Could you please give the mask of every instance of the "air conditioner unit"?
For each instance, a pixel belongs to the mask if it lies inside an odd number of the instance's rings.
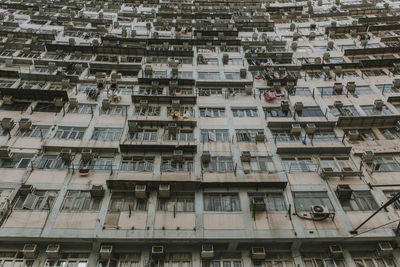
[[[54,72],[57,68],[56,63],[54,62],[49,62],[48,65],[49,72]]]
[[[210,259],[214,258],[214,250],[213,245],[202,245],[201,256],[202,259]]]
[[[322,68],[324,73],[329,76],[330,74],[331,69],[330,68],[329,66],[323,66],[323,68]]]
[[[22,251],[23,253],[24,258],[29,259],[34,259],[36,258],[38,253],[37,246],[36,244],[25,244]]]
[[[380,110],[382,109],[384,105],[384,101],[380,99],[376,99],[374,102],[374,105],[375,109]]]
[[[394,79],[393,82],[393,87],[396,88],[400,88],[400,79]]]
[[[91,196],[94,197],[103,197],[105,192],[105,191],[102,185],[92,185],[90,192]]]
[[[343,250],[341,246],[337,245],[329,245],[329,253],[332,258],[342,258],[343,256]]]
[[[396,122],[396,126],[395,127],[396,131],[398,131],[399,133],[400,129],[400,120]]]
[[[252,200],[252,209],[255,211],[266,211],[266,206],[265,199],[262,197],[254,197]]]
[[[307,134],[314,134],[316,130],[316,125],[313,123],[307,123],[306,126],[305,130]]]
[[[258,132],[260,133],[257,133],[255,138],[256,142],[264,142],[265,140],[265,134],[262,132]]]
[[[135,197],[141,199],[143,199],[147,197],[146,185],[136,185],[135,188]]]
[[[9,105],[13,104],[13,96],[8,95],[4,95],[6,96],[3,96],[3,103],[7,105]]]
[[[229,60],[229,55],[225,53],[224,53],[222,58],[223,64],[226,64],[224,65],[228,64]]]
[[[291,134],[299,135],[301,132],[301,125],[299,124],[292,124],[291,127]]]
[[[346,200],[350,199],[352,194],[352,190],[350,186],[346,184],[340,184],[342,185],[338,185],[336,190],[336,194],[339,200]]]
[[[180,108],[180,100],[178,99],[172,99],[171,104],[172,108]]]
[[[57,107],[62,107],[64,105],[63,98],[61,97],[57,98],[54,98],[54,105]]]
[[[359,134],[358,130],[349,130],[347,134],[349,136],[349,140],[356,141],[354,140],[359,140]]]
[[[159,81],[153,81],[151,82],[152,88],[153,89],[158,89],[160,84]]]
[[[152,248],[151,253],[152,257],[156,258],[160,258],[164,257],[165,253],[164,248],[164,246],[160,245],[156,246],[152,246]]]
[[[178,81],[176,80],[170,80],[169,84],[169,88],[172,89],[178,89]]]
[[[251,86],[246,86],[245,89],[246,94],[248,95],[252,95],[253,91],[253,87]]]
[[[62,79],[61,83],[62,87],[62,89],[68,89],[70,86],[70,79]]]
[[[182,162],[183,160],[183,150],[174,150],[173,153],[173,160],[176,162]]]
[[[90,149],[85,148],[83,149],[82,149],[81,153],[82,157],[82,161],[86,163],[87,163],[92,159],[93,155],[92,150]]]
[[[164,198],[168,198],[170,195],[170,185],[168,184],[160,184],[159,187],[159,191],[158,189],[159,195],[159,197]]]
[[[303,102],[296,102],[294,106],[295,111],[302,111],[303,107]]]
[[[13,59],[12,58],[9,58],[5,59],[5,66],[8,67],[12,67],[13,65]]]
[[[60,245],[58,244],[49,244],[46,249],[45,254],[46,252],[46,257],[50,259],[55,259],[59,258],[60,254]]]
[[[333,89],[336,95],[341,95],[343,92],[343,84],[341,83],[335,83]]]
[[[245,79],[247,75],[247,70],[243,68],[241,68],[240,71],[240,77],[241,79]]]
[[[338,109],[339,109],[343,107],[343,102],[339,100],[335,101],[334,102],[334,107]]]
[[[69,107],[72,109],[78,107],[78,102],[77,98],[69,98]]]
[[[22,196],[26,196],[31,193],[32,193],[34,189],[33,185],[25,184],[21,185],[21,186],[19,190],[19,194]]]
[[[13,119],[9,118],[3,118],[1,122],[1,126],[3,130],[9,131],[13,128],[14,124],[14,123]]]
[[[110,109],[110,100],[108,99],[103,99],[102,104],[102,108],[103,110],[107,110]]]
[[[248,151],[243,151],[241,154],[241,161],[244,162],[250,162],[251,158],[251,153]]]
[[[100,250],[100,254],[99,252],[101,260],[109,260],[111,257],[113,250],[113,246],[111,245],[101,245]]]
[[[323,60],[327,61],[328,60],[330,59],[330,54],[327,52],[323,54]]]
[[[201,158],[203,164],[208,164],[210,161],[211,160],[211,156],[210,151],[203,151]]]
[[[26,118],[21,118],[19,122],[19,126],[20,130],[24,130],[22,131],[29,130],[31,127],[32,123],[30,119]]]
[[[71,162],[72,158],[72,153],[71,149],[66,148],[62,148],[60,154],[61,159],[65,162]]]
[[[251,249],[251,253],[252,259],[257,260],[262,260],[266,258],[266,252],[264,247],[252,247]]]
[[[289,109],[289,102],[287,100],[283,100],[282,102],[281,100],[281,110],[284,111],[288,111]]]
[[[377,251],[379,256],[385,257],[392,256],[393,250],[393,248],[390,242],[378,242],[378,247]]]
[[[328,209],[327,206],[323,205],[313,205],[311,209],[311,214],[314,219],[321,219],[326,217],[330,214]]]
[[[374,152],[372,151],[364,151],[363,155],[362,156],[363,161],[365,161],[367,163],[371,163],[373,161],[374,157]]]

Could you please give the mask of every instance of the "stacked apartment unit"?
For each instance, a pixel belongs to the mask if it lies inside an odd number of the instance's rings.
[[[399,2],[389,0],[353,1],[188,0],[183,1],[171,0],[16,1],[2,0],[0,4],[0,134],[0,266],[56,267],[295,267],[399,267],[400,175],[400,28]]]

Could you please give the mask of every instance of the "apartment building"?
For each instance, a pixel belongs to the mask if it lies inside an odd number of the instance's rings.
[[[0,4],[0,126],[0,266],[59,267],[245,267],[389,267],[400,265],[399,237],[400,223],[400,27],[399,1],[381,0],[359,1],[221,0],[71,1],[27,0],[20,2],[4,0]]]

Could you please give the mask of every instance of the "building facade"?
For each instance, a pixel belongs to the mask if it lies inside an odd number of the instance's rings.
[[[0,2],[0,65],[1,122],[0,151],[0,266],[151,267],[387,267],[400,265],[399,241],[400,203],[400,28],[399,1],[257,1],[192,0],[186,1],[30,1],[14,2],[5,0]],[[385,203],[392,199],[392,203],[365,221]]]

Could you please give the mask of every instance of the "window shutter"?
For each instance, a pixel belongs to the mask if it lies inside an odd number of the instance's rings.
[[[35,205],[39,199],[39,196],[37,196],[33,194],[28,194],[23,204],[23,208],[31,210],[34,209]]]

